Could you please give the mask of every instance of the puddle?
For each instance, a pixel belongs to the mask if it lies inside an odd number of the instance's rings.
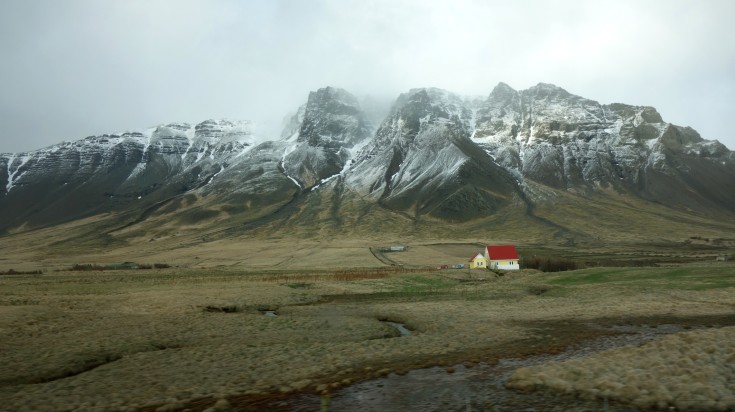
[[[409,336],[411,335],[411,331],[405,327],[406,326],[402,324],[397,322],[387,321],[382,321],[385,323],[393,327],[399,331],[402,337],[403,336]]]
[[[261,312],[264,316],[271,317],[276,317],[278,316],[275,310],[261,310]]]
[[[521,358],[502,359],[495,365],[483,363],[470,367],[461,364],[450,367],[435,367],[413,370],[403,375],[391,374],[387,376],[362,382],[336,390],[329,399],[323,399],[317,394],[299,394],[275,401],[268,405],[268,411],[328,411],[332,412],[351,411],[519,411],[533,412],[548,411],[582,411],[601,410],[619,412],[638,411],[632,407],[602,400],[583,400],[549,391],[539,391],[527,393],[505,389],[504,384],[516,368],[532,366],[554,360],[562,360],[582,357],[605,350],[628,345],[638,345],[658,337],[685,330],[682,326],[666,324],[655,327],[639,326],[620,326],[607,328],[627,334],[594,339],[574,346],[562,353]]]

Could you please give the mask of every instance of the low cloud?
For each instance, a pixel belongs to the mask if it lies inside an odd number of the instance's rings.
[[[0,68],[0,152],[32,150],[65,140],[176,121],[198,122],[208,118],[252,119],[275,137],[282,118],[305,101],[309,91],[328,85],[346,88],[357,95],[394,96],[413,87],[437,86],[462,94],[487,95],[500,80],[519,90],[541,82],[555,83],[571,92],[604,103],[618,102],[656,106],[666,121],[696,128],[706,139],[717,139],[735,149],[735,136],[726,125],[735,96],[735,49],[727,43],[734,36],[735,3],[728,1],[693,2],[676,0],[599,2],[559,1],[488,2],[484,1],[295,1],[122,1],[116,2],[31,0],[6,4],[0,20],[0,47],[4,63]]]

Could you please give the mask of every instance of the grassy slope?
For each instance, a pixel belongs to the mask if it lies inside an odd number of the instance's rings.
[[[116,231],[111,231],[132,218],[128,215],[106,214],[48,228],[22,232],[0,237],[0,269],[51,267],[57,264],[128,261],[162,262],[190,266],[240,265],[261,267],[277,264],[325,267],[374,265],[369,256],[349,248],[366,249],[370,246],[392,244],[426,245],[444,243],[484,244],[489,243],[513,243],[529,250],[537,248],[557,253],[572,254],[574,250],[604,254],[624,251],[631,253],[675,252],[732,253],[735,243],[735,221],[725,216],[707,216],[683,210],[676,210],[613,192],[605,192],[594,196],[554,190],[528,182],[536,203],[533,208],[519,200],[495,214],[469,222],[452,223],[386,209],[347,190],[335,191],[326,188],[299,197],[281,209],[258,210],[234,214],[222,210],[217,216],[186,224],[166,213],[155,213],[141,223]],[[434,248],[435,254],[425,254],[424,258],[400,263],[415,264],[463,263],[474,250],[447,253],[443,248]],[[190,196],[180,205],[187,211],[217,208],[214,198]],[[725,240],[718,245],[688,244],[693,237]]]

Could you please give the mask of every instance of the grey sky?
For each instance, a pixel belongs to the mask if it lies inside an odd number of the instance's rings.
[[[136,129],[174,121],[199,122],[208,118],[251,119],[265,125],[275,125],[305,100],[309,91],[328,85],[342,87],[354,93],[393,97],[413,87],[437,86],[462,94],[487,95],[500,80],[520,90],[541,82],[553,83],[575,94],[604,103],[618,102],[656,107],[666,121],[696,128],[706,139],[716,139],[735,149],[735,133],[729,125],[735,104],[735,2],[730,0],[566,1],[290,0],[211,1],[175,0],[0,0],[0,153],[33,150],[65,140],[75,140],[89,135]]]

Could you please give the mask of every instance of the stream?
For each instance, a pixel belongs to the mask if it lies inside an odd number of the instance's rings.
[[[411,331],[405,327],[406,326],[402,324],[397,322],[387,321],[382,321],[399,331],[400,335],[403,336],[409,336],[411,335]]]
[[[361,382],[336,390],[327,399],[315,394],[296,394],[284,399],[274,400],[267,408],[273,411],[328,411],[332,412],[351,411],[486,411],[524,411],[529,412],[552,411],[610,411],[623,412],[638,410],[632,407],[602,400],[583,400],[549,391],[539,391],[526,393],[505,389],[504,384],[516,368],[533,366],[550,361],[583,357],[601,351],[628,345],[638,345],[658,337],[684,330],[681,325],[663,324],[655,327],[641,326],[616,326],[607,328],[622,334],[582,342],[559,354],[502,359],[495,365],[482,363],[469,367],[459,364],[448,368],[444,366],[412,370],[403,375],[393,373],[386,376]]]

